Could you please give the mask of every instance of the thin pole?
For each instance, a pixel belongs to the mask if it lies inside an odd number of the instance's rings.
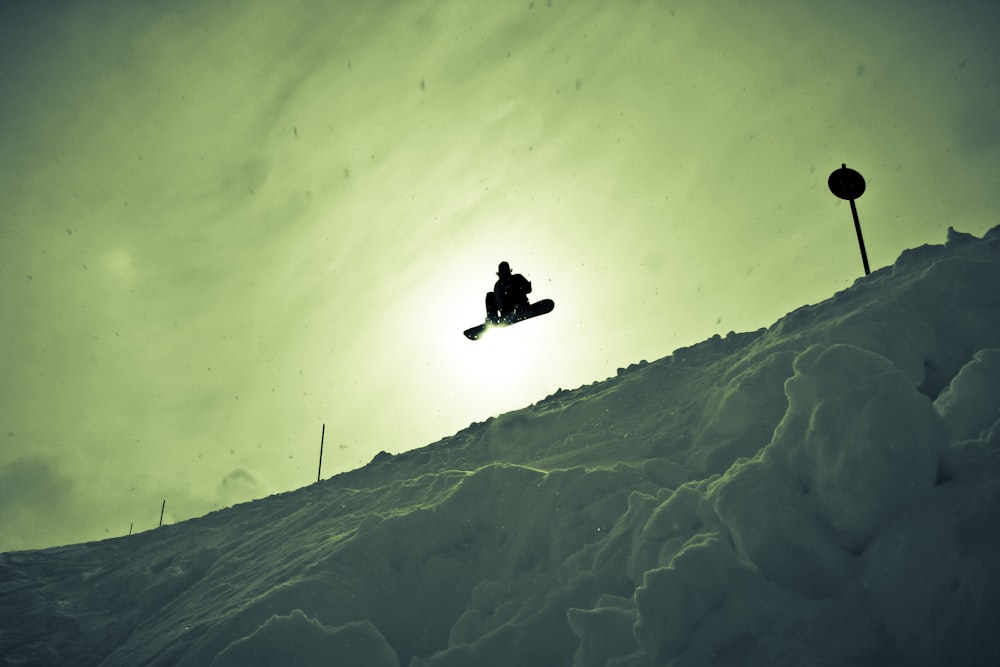
[[[134,522],[132,522],[131,524],[130,522],[130,527],[128,535],[131,536],[134,524]]]
[[[161,506],[161,513],[160,517],[159,526],[157,527],[162,527],[165,507],[165,499],[164,499]]]
[[[850,204],[857,235],[866,276],[870,274],[869,262],[867,256],[856,206],[854,199],[850,199]]]
[[[319,465],[317,477],[317,482],[319,482],[321,478],[322,463],[323,453],[323,447],[325,436],[325,422],[322,427],[321,436],[321,444],[319,458]]]

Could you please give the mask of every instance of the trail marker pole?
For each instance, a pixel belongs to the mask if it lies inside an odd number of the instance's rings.
[[[165,499],[164,499],[161,506],[161,513],[160,517],[159,526],[157,527],[162,527],[163,523],[163,519],[165,507]]]
[[[865,273],[869,276],[870,270],[855,201],[864,193],[866,187],[864,179],[859,172],[848,168],[842,162],[842,167],[831,173],[828,180],[828,185],[832,193],[839,198],[849,200],[860,249]]]
[[[319,465],[317,477],[317,482],[319,482],[321,478],[322,463],[323,453],[323,447],[325,435],[325,422],[322,427],[321,436],[321,444],[319,458]]]

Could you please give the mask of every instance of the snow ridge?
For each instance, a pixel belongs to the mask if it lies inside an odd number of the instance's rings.
[[[0,653],[5,664],[198,665],[343,664],[422,667],[514,665],[641,666],[817,664],[958,665],[1000,664],[1000,642],[994,628],[1000,609],[1000,373],[1000,226],[979,239],[950,229],[945,245],[919,247],[820,304],[797,309],[766,330],[716,337],[652,363],[640,362],[609,378],[476,425],[417,451],[377,457],[370,465],[315,485],[139,535],[65,548],[5,554],[0,559]]]

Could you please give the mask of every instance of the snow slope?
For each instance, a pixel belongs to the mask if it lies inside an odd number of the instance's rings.
[[[919,247],[821,304],[797,309],[766,330],[714,338],[652,363],[641,362],[600,383],[555,394],[532,406],[472,426],[443,441],[398,456],[380,455],[368,466],[306,488],[130,537],[42,551],[6,553],[0,560],[0,654],[5,665],[345,665],[433,667],[511,665],[1000,665],[1000,532],[1000,226],[979,239],[950,230],[946,245]]]

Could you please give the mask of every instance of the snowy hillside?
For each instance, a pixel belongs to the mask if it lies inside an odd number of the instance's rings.
[[[43,551],[7,553],[0,560],[0,654],[5,665],[346,665],[386,666],[909,665],[1000,665],[1000,426],[1000,226],[979,240],[950,230],[946,245],[919,247],[821,304],[796,309],[767,330],[716,337],[655,362],[634,364],[609,380],[555,394],[532,406],[469,427],[450,438],[399,456],[381,455],[366,467],[300,490],[130,537]]]

